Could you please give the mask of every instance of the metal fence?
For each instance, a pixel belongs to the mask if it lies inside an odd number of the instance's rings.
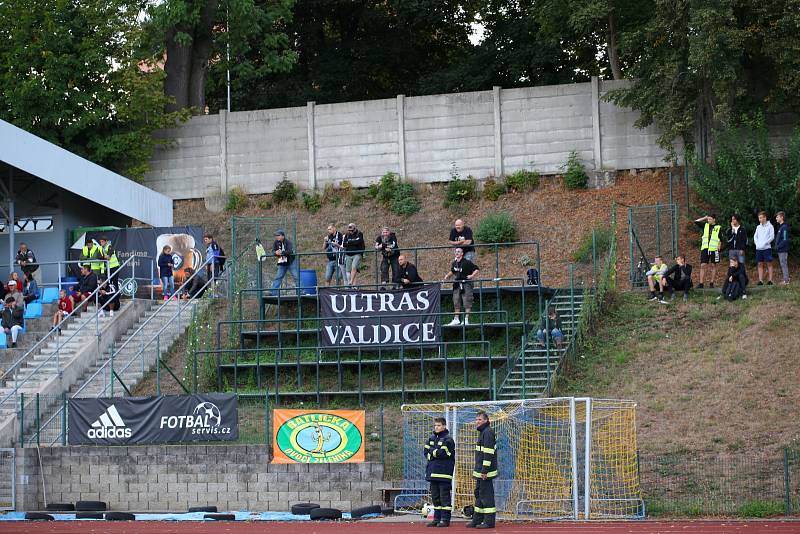
[[[629,279],[632,287],[644,287],[647,283],[646,274],[656,256],[664,255],[667,262],[678,254],[678,208],[676,203],[629,207],[628,212],[629,253],[630,263]]]

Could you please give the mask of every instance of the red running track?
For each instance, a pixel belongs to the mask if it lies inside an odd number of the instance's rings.
[[[229,534],[376,534],[403,534],[408,533],[431,534],[432,530],[425,527],[424,523],[398,522],[358,522],[324,523],[296,522],[292,523],[274,522],[158,522],[152,521],[128,522],[80,521],[38,523],[22,521],[0,523],[0,533],[29,534]],[[800,533],[800,521],[637,521],[633,522],[549,523],[501,523],[495,531],[507,534],[572,534],[695,534],[777,534]],[[444,532],[463,534],[481,532],[465,528],[465,523],[456,523]]]

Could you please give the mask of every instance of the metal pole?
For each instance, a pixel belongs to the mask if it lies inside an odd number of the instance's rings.
[[[36,407],[35,421],[36,435],[36,441],[38,447],[40,444],[40,432],[41,428],[40,413],[40,394],[36,393],[35,403]],[[24,434],[23,439],[24,441]]]
[[[14,261],[15,257],[14,250],[15,228],[14,219],[15,221],[15,204],[12,196],[9,196],[9,219],[8,223],[9,233],[9,259],[10,271],[14,271]],[[13,180],[11,177],[11,170],[9,170],[9,193],[11,193],[13,188]]]
[[[785,499],[785,515],[788,516],[792,514],[791,490],[790,479],[789,462],[790,452],[787,446],[784,450],[784,460],[783,464],[784,470],[784,477]]]
[[[597,260],[596,237],[596,231],[594,228],[592,231],[592,254],[593,276],[593,287],[596,283],[597,277]]]
[[[227,105],[226,109],[229,114],[231,111],[231,89],[230,66],[230,43],[229,22],[228,5],[226,2],[226,34],[227,38],[226,47],[226,81]]]
[[[591,460],[591,431],[592,409],[592,399],[588,397],[585,401],[585,447],[584,460],[585,464],[584,469],[584,520],[590,519],[590,504]]]
[[[632,283],[634,279],[635,265],[634,253],[633,240],[633,229],[632,208],[629,208],[628,211],[629,245],[630,271],[629,269],[629,279]]]
[[[62,436],[62,446],[66,446],[67,442],[67,397],[66,392],[62,392],[62,401],[61,420]]]
[[[20,391],[20,413],[19,417],[20,425],[19,429],[20,433],[19,434],[19,444],[20,448],[24,448],[24,419],[25,421],[24,414],[24,393]]]
[[[160,380],[161,380],[160,374],[161,360],[160,355],[161,357],[160,348],[160,336],[157,336],[156,341],[156,392],[159,397],[161,394]]]
[[[497,401],[497,384],[496,369],[493,368],[491,371],[491,397],[493,401]]]
[[[379,412],[380,416],[380,434],[381,438],[380,443],[380,459],[385,471],[385,443],[384,420],[384,407],[381,403]]]
[[[570,412],[570,424],[571,434],[570,438],[571,444],[571,462],[572,484],[573,516],[573,519],[578,520],[578,495],[577,462],[577,447],[576,424],[576,416],[575,401],[574,397],[569,399],[570,404],[569,408]]]

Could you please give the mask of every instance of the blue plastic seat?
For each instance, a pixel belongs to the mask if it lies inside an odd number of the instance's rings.
[[[59,291],[57,287],[44,287],[41,297],[41,303],[46,304],[52,303],[57,301],[59,297]]]
[[[27,305],[24,315],[24,319],[34,319],[42,317],[42,303],[38,302],[32,302]]]
[[[0,349],[8,348],[7,347],[7,340],[6,342],[7,335],[1,329],[0,331]]]

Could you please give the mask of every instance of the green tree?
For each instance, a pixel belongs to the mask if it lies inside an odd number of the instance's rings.
[[[18,0],[0,2],[0,110],[1,118],[98,164],[134,179],[142,178],[153,148],[159,142],[150,135],[155,130],[175,124],[182,115],[163,113],[166,100],[162,92],[163,72],[147,68],[148,58],[136,54],[141,35],[137,20],[140,3],[130,0],[98,0],[87,2],[64,0]]]

